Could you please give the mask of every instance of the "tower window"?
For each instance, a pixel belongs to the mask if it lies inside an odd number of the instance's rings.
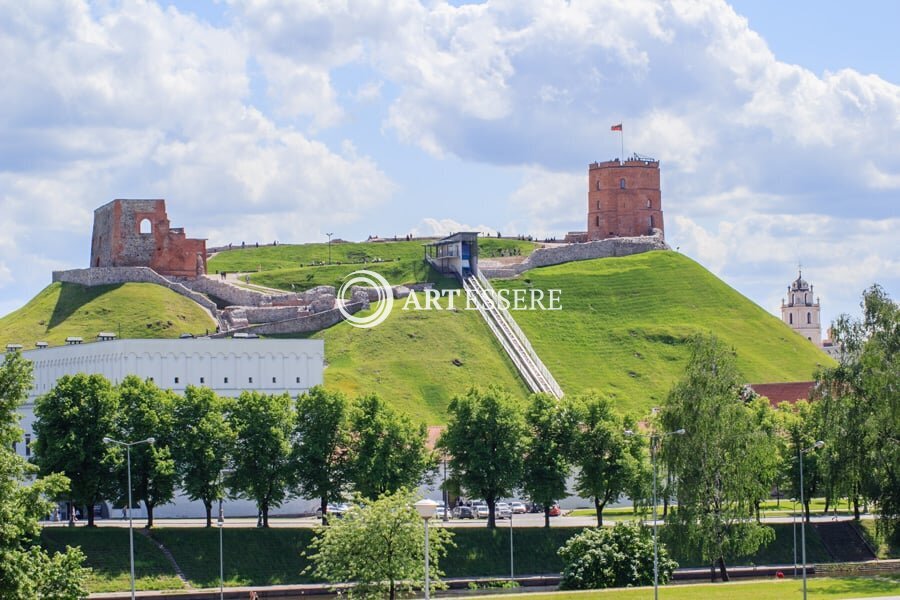
[[[601,201],[598,200],[597,203],[597,210],[600,210],[601,208]]]
[[[30,458],[31,454],[31,435],[26,433],[25,438],[25,456]]]
[[[601,189],[601,183],[599,179],[596,182],[596,189],[599,190]]]
[[[175,377],[174,379],[174,383],[177,384],[179,384],[180,380],[179,381],[179,377]]]
[[[144,218],[146,219],[141,220],[139,226],[139,232],[142,234],[148,234],[152,233],[152,229],[151,220]]]
[[[649,227],[652,229],[654,226],[654,217],[655,216],[651,215],[649,217]]]
[[[253,378],[251,377],[248,378],[248,383],[252,384],[253,382]]]
[[[595,219],[595,226],[599,227],[600,223],[600,221],[599,216],[596,216]]]
[[[276,377],[272,377],[272,382],[273,384],[277,383],[277,379]]]
[[[296,383],[299,384],[301,382],[300,377],[296,377]]]
[[[807,324],[811,324],[811,314],[809,311],[807,314]]]
[[[789,315],[789,324],[793,324],[793,317],[792,313],[790,314]]]
[[[625,178],[621,178],[619,182],[619,185],[620,189],[625,189],[626,187],[626,183]]]
[[[651,201],[652,200],[648,199],[646,201],[646,208],[651,208]]]
[[[224,377],[224,384],[228,384],[228,381],[229,383],[228,377]]]
[[[204,384],[205,383],[205,379],[206,378],[202,377],[201,376],[199,380],[200,384]]]

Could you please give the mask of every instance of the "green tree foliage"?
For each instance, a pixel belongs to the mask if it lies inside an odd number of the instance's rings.
[[[116,388],[119,399],[115,433],[110,436],[126,443],[153,438],[155,443],[132,446],[130,452],[132,492],[133,501],[143,501],[147,511],[146,529],[153,527],[153,511],[156,506],[170,502],[174,496],[176,480],[175,464],[171,448],[175,438],[174,419],[175,394],[170,391],[162,390],[150,380],[144,380],[129,374]],[[119,454],[118,478],[120,487],[120,502],[127,505],[127,464],[124,447],[114,446]]]
[[[651,529],[636,523],[621,523],[611,528],[587,529],[569,539],[559,552],[565,564],[560,585],[561,589],[590,589],[614,587],[645,586],[653,584],[653,559],[654,549]],[[676,562],[670,558],[664,545],[660,544],[658,550],[658,575],[660,583],[666,583],[677,566]]]
[[[376,393],[357,398],[352,408],[350,416],[350,455],[349,478],[355,491],[366,498],[373,499],[383,494],[393,492],[403,487],[413,487],[420,483],[426,471],[432,467],[432,462],[425,449],[427,430],[424,424],[415,425],[410,418],[393,410]]]
[[[295,481],[292,456],[292,441],[295,419],[292,399],[287,394],[273,395],[244,391],[232,405],[227,421],[237,437],[233,458],[233,473],[226,479],[230,490],[239,497],[255,500],[262,519],[262,525],[268,528],[268,515],[270,508],[279,506],[291,497]]]
[[[70,487],[65,497],[76,504],[87,508],[88,526],[94,526],[93,506],[114,495],[116,486],[114,471],[116,463],[116,451],[103,441],[104,437],[112,435],[115,431],[117,408],[117,395],[108,381],[100,375],[64,375],[47,394],[38,398],[35,404],[35,420],[33,428],[37,438],[34,444],[35,461],[44,475],[56,472],[65,474],[70,479]],[[70,521],[74,514],[74,505],[69,509]]]
[[[174,429],[178,434],[174,436],[172,448],[178,479],[183,490],[190,499],[203,502],[206,512],[206,526],[211,527],[213,502],[224,496],[222,471],[230,465],[235,435],[226,419],[227,401],[208,388],[188,386],[183,397],[178,399],[174,408]]]
[[[608,503],[614,502],[625,492],[638,487],[633,484],[644,472],[642,468],[644,457],[640,439],[636,437],[625,437],[624,430],[634,428],[633,422],[627,422],[613,409],[612,404],[607,398],[594,394],[589,394],[579,399],[579,411],[581,415],[581,424],[576,435],[575,448],[575,463],[579,471],[576,477],[576,489],[582,496],[593,499],[597,516],[598,526],[602,526],[602,511]]]
[[[352,598],[396,598],[398,592],[424,588],[424,528],[422,520],[413,506],[414,496],[404,488],[351,509],[342,519],[334,521],[329,527],[320,529],[307,551],[312,563],[310,569],[316,577],[332,583],[353,582],[357,585],[347,594]],[[442,573],[438,565],[439,558],[446,555],[452,535],[447,528],[431,527],[429,531],[429,557],[431,582],[436,588]]]
[[[545,528],[550,526],[550,509],[553,502],[567,495],[566,480],[571,468],[570,456],[578,423],[578,410],[567,400],[558,401],[548,394],[532,394],[525,417],[529,434],[527,444],[523,472],[523,489],[526,495],[534,501],[544,506]]]
[[[12,445],[22,440],[22,432],[18,425],[17,409],[25,400],[32,383],[32,365],[17,352],[8,352],[0,366],[0,597],[12,600],[29,600],[36,598],[67,600],[87,598],[85,583],[87,571],[82,565],[84,556],[79,549],[67,548],[67,552],[50,555],[42,550],[37,542],[40,530],[39,519],[49,514],[54,504],[51,499],[68,488],[68,479],[56,473],[39,479],[33,479],[38,469],[12,450]]]
[[[877,284],[863,292],[861,320],[842,315],[832,327],[834,341],[842,350],[839,366],[818,373],[818,389],[823,405],[823,427],[827,451],[836,457],[835,462],[839,467],[832,478],[843,483],[842,492],[850,496],[858,519],[860,500],[867,498],[876,504],[880,513],[879,530],[900,537],[900,357],[900,306]]]
[[[492,386],[484,390],[473,386],[466,394],[454,397],[449,406],[449,418],[447,428],[440,438],[439,447],[450,456],[450,464],[454,479],[471,495],[484,499],[489,506],[488,527],[495,528],[495,506],[497,499],[511,494],[521,481],[523,462],[527,441],[527,428],[520,406],[508,392]]]
[[[775,450],[768,436],[758,428],[752,412],[743,402],[739,377],[732,352],[725,349],[715,337],[696,336],[692,341],[691,357],[682,378],[669,393],[660,415],[660,423],[666,432],[685,428],[687,434],[665,438],[661,453],[678,481],[676,496],[679,508],[669,518],[670,539],[675,543],[699,552],[702,558],[711,563],[711,576],[715,580],[715,565],[719,565],[724,580],[728,579],[724,556],[728,555],[745,556],[774,539],[774,531],[751,519],[755,499],[768,496],[772,482],[766,482],[758,457]]]
[[[302,496],[311,499],[320,498],[323,525],[327,524],[327,504],[332,501],[341,501],[347,482],[349,459],[348,402],[345,396],[339,392],[330,392],[321,386],[314,386],[309,392],[298,397],[296,406],[297,420],[295,433],[296,439],[293,458],[296,466],[297,482]]]
[[[788,492],[799,502],[801,496],[799,455],[801,450],[811,449],[821,436],[821,403],[802,400],[794,404],[784,403],[779,405],[777,413],[778,426],[783,443],[783,457],[782,464],[788,474]],[[824,474],[827,467],[823,452],[813,448],[803,455],[803,486],[802,495],[804,502],[803,508],[807,523],[810,519],[810,500],[820,494],[824,484]]]

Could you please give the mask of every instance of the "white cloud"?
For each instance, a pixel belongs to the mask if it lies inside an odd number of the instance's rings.
[[[460,232],[479,232],[489,235],[496,235],[497,229],[484,225],[472,226],[458,222],[452,219],[442,219],[427,217],[411,230],[412,234],[417,237],[443,237]]]

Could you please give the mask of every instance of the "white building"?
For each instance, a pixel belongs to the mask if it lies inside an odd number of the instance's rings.
[[[788,294],[787,302],[783,298],[781,308],[782,320],[797,332],[817,346],[822,348],[822,342],[820,316],[820,307],[818,298],[814,298],[813,287],[803,280],[801,271],[796,280],[791,283],[787,290]]]
[[[323,382],[324,360],[324,342],[320,340],[272,339],[202,339],[115,339],[87,344],[75,343],[57,347],[47,347],[23,351],[21,355],[34,363],[34,386],[21,412],[23,417],[20,425],[25,433],[24,444],[17,444],[16,449],[21,455],[30,456],[29,444],[33,439],[34,403],[37,397],[50,391],[60,377],[79,373],[104,375],[114,386],[130,374],[153,381],[161,388],[181,392],[189,385],[208,387],[222,396],[236,397],[244,390],[268,393],[288,393],[293,397]],[[202,504],[179,497],[175,503],[158,507],[154,512],[155,517],[195,517],[206,516]],[[312,511],[318,503],[300,500],[283,505],[271,514],[294,514]],[[245,501],[228,501],[231,515],[256,515],[255,504]]]

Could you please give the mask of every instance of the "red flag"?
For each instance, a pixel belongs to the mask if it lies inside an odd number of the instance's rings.
[[[611,131],[623,131],[622,124],[620,123],[612,126],[611,127]]]

